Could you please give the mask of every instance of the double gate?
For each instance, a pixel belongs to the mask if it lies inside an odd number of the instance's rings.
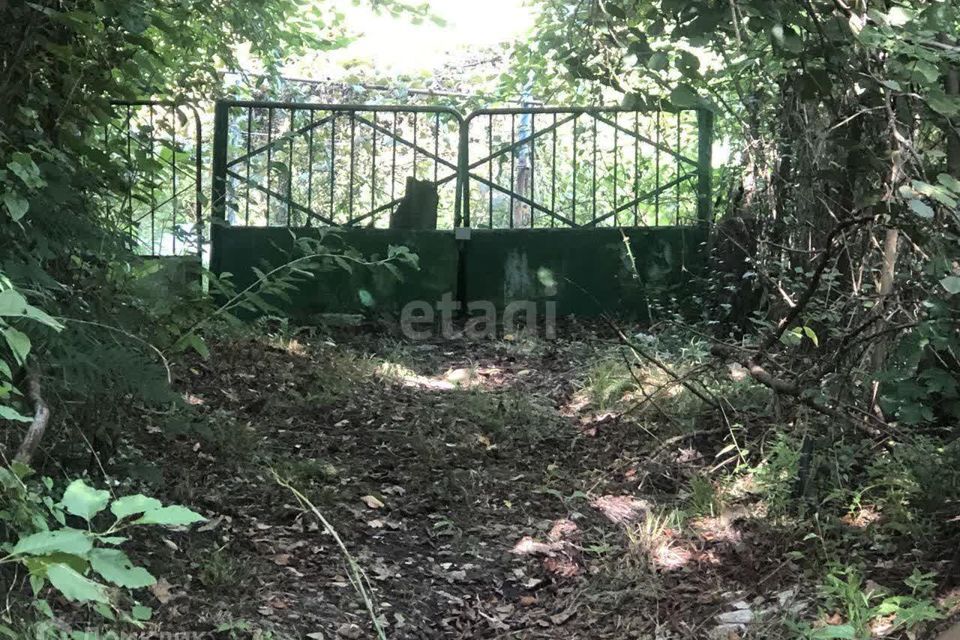
[[[465,117],[450,108],[237,101],[219,101],[215,111],[212,196],[214,222],[236,226],[318,226],[388,228],[391,213],[401,202],[408,176],[434,183],[439,199],[437,229],[464,227],[506,229],[684,226],[707,222],[711,219],[711,179],[712,113],[703,110],[641,111],[612,108],[534,108],[478,110]]]

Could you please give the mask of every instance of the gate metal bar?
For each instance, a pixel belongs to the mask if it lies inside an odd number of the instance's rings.
[[[393,210],[403,199],[397,195],[397,180],[406,178],[399,171],[408,170],[413,177],[431,178],[439,186],[453,184],[454,192],[448,195],[457,221],[461,199],[456,145],[464,117],[451,108],[423,106],[375,105],[344,105],[255,101],[217,101],[215,108],[212,197],[213,216],[217,221],[248,226],[292,226],[317,224],[331,226],[384,226],[383,214]],[[316,193],[324,193],[325,199],[319,212]],[[443,128],[452,124],[452,135],[443,135]],[[277,171],[281,174],[281,184],[274,184]],[[253,144],[256,136],[267,138]]]
[[[121,197],[120,206],[126,217],[129,232],[136,242],[135,251],[149,257],[192,254],[200,255],[203,249],[202,128],[200,116],[194,107],[169,101],[141,100],[115,100],[110,103],[119,111],[118,119],[103,124],[103,145],[107,153],[119,155],[122,162],[121,178],[125,184],[125,194]],[[178,164],[178,156],[187,155],[188,162]],[[192,197],[184,204],[184,196],[192,193]]]
[[[666,224],[683,225],[709,222],[712,218],[711,191],[712,112],[695,110],[640,112],[631,109],[542,107],[489,109],[476,110],[465,118],[460,141],[460,175],[463,217],[457,225],[496,228],[534,228],[546,226],[593,227],[611,224],[619,226],[662,225],[663,196],[673,194],[673,219]],[[676,139],[673,146],[665,142],[663,114],[674,116]],[[486,204],[486,218],[471,218],[474,202]],[[649,121],[655,133],[648,135],[640,130],[641,117]],[[644,162],[652,161],[652,181],[641,170]],[[643,216],[639,205],[652,202],[652,211]],[[633,114],[633,128],[624,125],[622,119]],[[474,123],[486,132],[473,135],[471,127]],[[563,127],[572,128],[572,135],[560,136]],[[472,161],[470,152],[480,150],[480,158]],[[633,166],[621,155],[632,152]],[[607,164],[602,177],[598,174],[602,161]],[[586,138],[587,151],[581,151],[581,138]],[[479,199],[471,183],[481,186]],[[584,186],[588,191],[589,202],[583,202]],[[504,179],[506,159],[509,158],[509,172]],[[558,139],[568,148],[558,151]],[[612,175],[612,185],[601,184]],[[495,206],[496,193],[503,202]],[[581,167],[585,157],[591,166]],[[517,117],[522,121],[518,136]],[[538,127],[538,118],[548,123]],[[493,177],[496,163],[499,178]],[[561,198],[566,200],[566,206],[559,206]],[[545,164],[538,170],[538,159]],[[644,180],[652,183],[644,189]]]

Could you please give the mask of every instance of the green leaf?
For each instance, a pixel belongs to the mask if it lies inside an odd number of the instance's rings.
[[[919,82],[923,80],[930,84],[937,82],[940,76],[940,72],[937,66],[929,62],[922,60],[918,60],[913,65],[909,65],[912,69],[914,81]]]
[[[109,492],[104,490],[96,490],[85,484],[83,480],[77,479],[70,484],[65,491],[61,502],[68,513],[81,517],[89,521],[98,513],[106,508],[111,496]]]
[[[3,405],[0,405],[0,419],[22,422],[32,422],[33,418],[28,416],[24,416],[11,407]]]
[[[41,310],[29,304],[26,300],[20,293],[13,289],[7,289],[0,292],[0,316],[11,317],[26,317],[38,321],[59,331],[64,327],[53,318]]]
[[[186,345],[193,349],[194,351],[204,359],[209,359],[210,355],[210,350],[203,338],[195,333],[190,333],[186,337]]]
[[[19,365],[24,365],[31,348],[31,343],[29,337],[22,332],[12,327],[7,327],[1,332],[14,357]]]
[[[13,191],[7,191],[3,197],[3,203],[7,209],[10,216],[13,221],[19,221],[26,214],[29,209],[29,201]]]
[[[948,174],[938,174],[938,182],[944,187],[956,194],[960,195],[960,181]]]
[[[369,308],[373,307],[375,303],[374,297],[372,295],[368,290],[364,289],[358,289],[358,296],[362,305]]]
[[[70,601],[109,603],[106,587],[85,577],[66,564],[53,564],[48,567],[48,578],[52,585],[60,591]]]
[[[647,65],[651,70],[660,71],[664,70],[668,67],[669,61],[667,54],[661,51],[657,51],[651,55],[648,61]]]
[[[833,625],[817,629],[809,636],[813,640],[855,639],[857,637],[855,629],[850,625]]]
[[[932,208],[921,200],[911,199],[909,205],[912,211],[924,219],[932,219],[935,215]]]
[[[7,163],[7,168],[19,178],[28,188],[35,189],[46,185],[40,175],[39,169],[31,157],[27,154],[20,152],[14,152],[11,156],[11,161]]]
[[[152,618],[153,612],[152,608],[141,605],[135,605],[131,611],[131,615],[135,620],[144,621],[148,621]]]
[[[163,507],[146,512],[142,517],[134,521],[133,524],[153,524],[165,526],[186,526],[197,522],[206,521],[204,517],[182,506],[176,505]]]
[[[156,579],[144,568],[135,566],[124,552],[118,549],[106,549],[98,548],[92,550],[89,555],[91,568],[106,580],[118,586],[130,589],[144,588],[156,584]]]
[[[82,556],[89,552],[93,546],[92,539],[87,532],[69,528],[59,530],[39,532],[20,539],[12,551],[13,555],[44,555],[59,552]]]
[[[7,289],[0,292],[0,316],[17,317],[25,315],[28,305],[27,301],[20,293],[13,289]]]
[[[26,557],[22,560],[30,572],[31,576],[42,579],[46,578],[49,566],[56,564],[65,564],[80,573],[85,573],[89,565],[86,559],[77,555],[67,553],[58,552],[47,555]],[[39,589],[35,589],[35,593],[39,591]]]
[[[960,293],[960,277],[952,275],[951,276],[947,276],[940,280],[940,283],[949,294],[954,295]]]
[[[960,100],[942,95],[930,95],[927,99],[930,108],[942,115],[949,117],[957,115],[960,111]]]
[[[692,88],[684,84],[680,84],[670,93],[670,102],[675,106],[679,108],[695,108],[701,104],[701,100],[697,93]]]
[[[803,333],[813,342],[816,347],[819,347],[819,343],[817,335],[813,329],[807,326],[803,326]]]
[[[111,511],[119,521],[130,516],[158,509],[162,507],[162,503],[157,499],[145,496],[140,494],[121,497],[114,501],[110,506]]]

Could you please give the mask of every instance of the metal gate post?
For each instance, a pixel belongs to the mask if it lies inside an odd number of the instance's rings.
[[[469,178],[469,128],[473,113],[460,120],[457,187],[458,196],[456,204],[454,227],[470,227],[470,201]]]
[[[700,224],[709,225],[713,219],[712,176],[712,154],[714,115],[712,111],[700,108],[697,112],[698,128],[698,170],[697,203],[698,220]]]
[[[456,298],[459,305],[459,313],[460,317],[466,317],[468,301],[467,296],[467,265],[470,235],[470,223],[469,156],[469,127],[472,115],[460,119],[457,182],[457,197],[455,205],[454,235],[457,246]]]
[[[211,245],[210,270],[215,273],[219,273],[220,241],[222,227],[227,224],[226,211],[226,205],[227,185],[226,181],[227,167],[227,155],[229,124],[228,118],[229,112],[229,106],[227,102],[218,100],[215,104],[215,114],[213,144],[211,194],[211,228],[210,237]]]

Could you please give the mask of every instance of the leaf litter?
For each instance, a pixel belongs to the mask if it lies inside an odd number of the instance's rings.
[[[408,344],[360,330],[325,338],[299,337],[295,349],[270,336],[214,344],[214,357],[178,368],[178,385],[191,402],[194,430],[153,423],[141,435],[162,452],[163,491],[205,510],[209,522],[152,558],[160,573],[178,585],[176,598],[165,579],[152,588],[160,627],[209,631],[234,620],[252,620],[278,638],[373,638],[373,629],[334,539],[271,478],[271,470],[308,495],[336,531],[370,584],[382,627],[389,638],[700,638],[725,609],[729,591],[772,595],[797,569],[783,557],[788,541],[752,522],[730,539],[665,530],[652,532],[646,556],[636,538],[657,505],[675,502],[687,462],[677,462],[687,440],[651,459],[650,420],[589,404],[579,391],[585,366],[598,350],[612,348],[615,338],[589,326],[570,325],[559,340],[517,339]],[[722,437],[698,446],[723,447]]]

